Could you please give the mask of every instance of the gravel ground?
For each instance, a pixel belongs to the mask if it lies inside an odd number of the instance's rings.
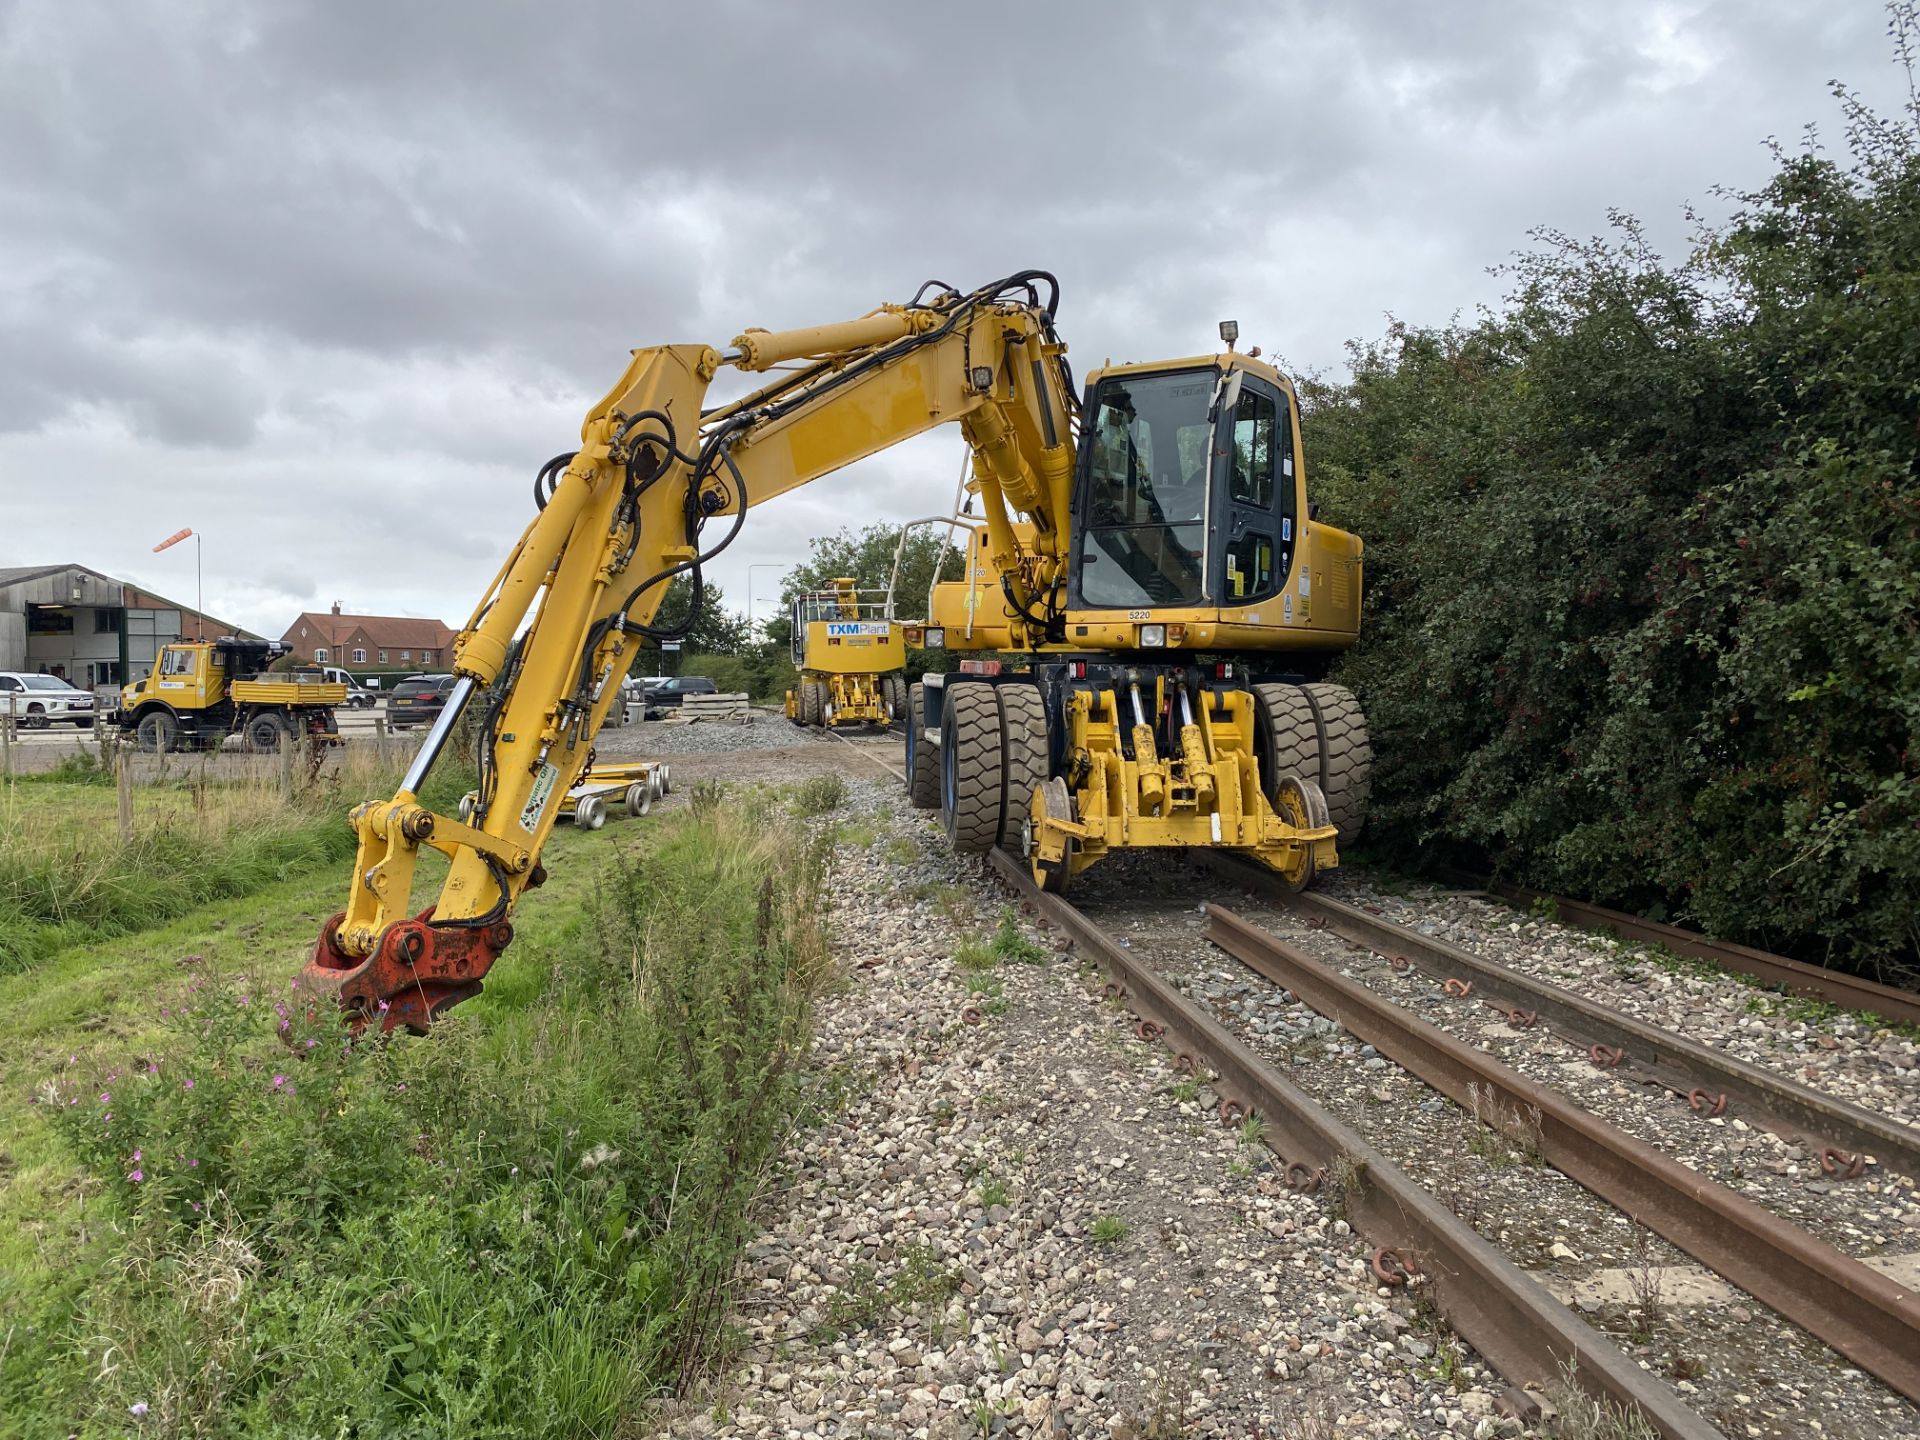
[[[1851,1436],[1920,1435],[1920,1412],[1745,1296],[1725,1286],[1578,1186],[1502,1140],[1371,1050],[1199,939],[1191,908],[1196,898],[1215,898],[1392,995],[1429,1020],[1451,1029],[1717,1177],[1730,1179],[1853,1254],[1890,1256],[1913,1248],[1920,1217],[1906,1179],[1882,1175],[1846,1188],[1829,1185],[1770,1136],[1734,1124],[1705,1125],[1678,1106],[1650,1109],[1642,1093],[1595,1071],[1548,1038],[1509,1030],[1470,1002],[1446,999],[1429,983],[1394,976],[1384,962],[1273,912],[1213,877],[1140,855],[1111,860],[1083,878],[1074,901],[1130,941],[1319,1099],[1399,1160],[1421,1181],[1677,1389],[1695,1409],[1733,1435],[1800,1436],[1809,1432]],[[1374,891],[1349,876],[1344,897],[1375,905]]]
[[[1038,962],[962,969],[955,949],[991,930],[1001,907],[977,865],[950,856],[931,821],[908,810],[897,784],[881,779],[852,785],[836,878],[835,928],[849,983],[820,1005],[814,1063],[829,1098],[815,1122],[792,1137],[762,1237],[749,1249],[738,1318],[747,1346],[710,1396],[662,1422],[673,1436],[1150,1436],[1517,1435],[1523,1427],[1496,1412],[1497,1379],[1402,1293],[1379,1290],[1366,1270],[1366,1249],[1319,1197],[1293,1195],[1278,1184],[1265,1148],[1218,1124],[1208,1090],[1173,1074],[1169,1052],[1135,1039],[1124,1009],[1103,1000],[1093,972],[1047,946]]]

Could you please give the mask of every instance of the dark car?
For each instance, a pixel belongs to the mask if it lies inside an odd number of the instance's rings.
[[[450,673],[409,678],[395,686],[388,701],[389,724],[397,730],[431,722],[439,716],[456,681]]]
[[[644,693],[644,718],[655,718],[660,712],[680,707],[685,696],[692,694],[717,694],[717,686],[713,678],[702,676],[676,676],[648,683]]]

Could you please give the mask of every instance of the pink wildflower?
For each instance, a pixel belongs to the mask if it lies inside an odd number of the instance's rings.
[[[273,1076],[272,1083],[273,1087],[277,1089],[282,1087],[286,1084],[287,1078],[284,1074],[277,1074]]]
[[[128,1407],[129,1413],[136,1417],[144,1417],[148,1412],[148,1403],[144,1401],[138,1401]]]
[[[144,1175],[142,1170],[137,1168],[128,1173],[127,1178],[134,1183],[141,1183],[144,1179]]]
[[[195,1088],[195,1081],[190,1076],[183,1081],[183,1088],[189,1090]]]
[[[111,1092],[102,1091],[98,1098],[99,1102],[103,1104],[111,1103]]]

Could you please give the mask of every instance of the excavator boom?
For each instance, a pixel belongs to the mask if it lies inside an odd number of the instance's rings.
[[[1012,509],[1048,517],[1028,564],[1008,551],[1014,592],[1031,604],[1027,585],[1046,585],[1064,553],[1058,532],[1073,468],[1071,378],[1052,324],[1057,285],[1042,272],[1026,272],[964,295],[944,290],[843,323],[786,332],[744,331],[727,349],[683,344],[642,349],[583,423],[578,449],[550,460],[535,479],[536,513],[458,636],[452,651],[457,684],[394,795],[351,812],[359,843],[345,908],[326,922],[303,976],[309,990],[338,1002],[356,1022],[423,1029],[437,1012],[473,994],[512,938],[510,915],[519,894],[544,878],[538,857],[639,647],[678,638],[652,621],[670,579],[694,577],[736,536],[748,508],[944,423],[959,423],[994,494],[1009,548]],[[435,814],[419,801],[424,781],[460,725],[474,727],[480,772],[476,799],[465,819]],[[742,398],[703,412],[708,387],[724,366],[779,377]],[[411,912],[416,864],[422,845],[448,856],[448,874],[431,906]]]

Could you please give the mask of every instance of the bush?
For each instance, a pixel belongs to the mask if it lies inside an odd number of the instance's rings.
[[[1914,963],[1920,898],[1920,791],[1914,760],[1920,715],[1920,431],[1914,426],[1910,381],[1920,363],[1920,111],[1887,123],[1846,99],[1850,163],[1776,151],[1776,174],[1680,265],[1665,264],[1625,216],[1611,240],[1580,243],[1550,234],[1515,267],[1516,290],[1503,312],[1438,331],[1395,325],[1381,343],[1356,348],[1351,381],[1302,387],[1316,492],[1329,517],[1366,537],[1368,612],[1360,644],[1336,672],[1366,703],[1377,753],[1373,839],[1395,861],[1449,858],[1829,963],[1885,974]]]
[[[824,849],[751,798],[728,810],[669,822],[645,862],[616,871],[589,919],[557,953],[536,994],[502,990],[445,1018],[427,1038],[347,1043],[337,1026],[237,976],[198,975],[171,1009],[172,1040],[88,1085],[62,1074],[42,1092],[69,1147],[104,1193],[91,1267],[18,1330],[0,1368],[0,1409],[50,1433],[123,1424],[134,1406],[156,1431],[241,1434],[607,1434],[712,1359],[759,1183],[792,1116],[811,994],[822,978]]]

